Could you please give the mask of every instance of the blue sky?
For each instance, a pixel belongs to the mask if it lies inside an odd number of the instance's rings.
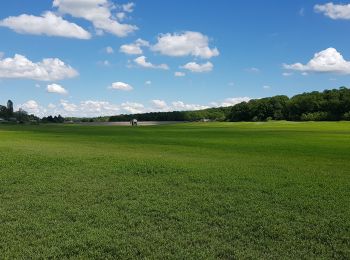
[[[281,94],[290,96],[301,92],[349,86],[350,76],[350,39],[349,35],[350,21],[350,3],[309,0],[278,1],[184,0],[156,0],[138,1],[86,0],[77,2],[73,0],[13,0],[0,2],[0,103],[4,104],[11,98],[17,106],[40,116],[59,113],[68,116],[91,116],[154,111],[198,109],[212,106],[231,105],[244,100]]]

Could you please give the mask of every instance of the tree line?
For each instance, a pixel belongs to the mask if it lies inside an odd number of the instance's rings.
[[[328,90],[321,92],[317,91],[296,95],[291,98],[284,96],[277,96],[253,100],[247,102],[243,102],[232,107],[230,112],[227,117],[227,121],[255,121],[278,120],[303,121],[327,121],[350,120],[350,89],[344,87],[338,89]]]
[[[350,88],[342,87],[338,89],[326,90],[322,92],[315,91],[296,95],[290,98],[284,95],[279,95],[271,97],[250,100],[249,102],[243,102],[230,107],[211,108],[202,110],[192,111],[156,112],[113,116],[108,119],[112,122],[129,121],[134,118],[141,121],[197,121],[205,119],[216,121],[231,121],[235,122],[242,121],[258,121],[279,120],[302,121],[327,121],[350,120]]]

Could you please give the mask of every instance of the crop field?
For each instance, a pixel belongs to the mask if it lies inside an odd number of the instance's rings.
[[[138,258],[161,259],[243,259],[294,259],[327,258],[350,259],[350,123],[342,122],[303,123],[283,122],[262,123],[187,123],[172,125],[132,127],[116,126],[46,125],[0,125],[0,259],[58,258],[133,259]]]

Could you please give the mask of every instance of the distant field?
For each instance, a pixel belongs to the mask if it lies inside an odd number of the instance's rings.
[[[80,125],[99,126],[130,126],[130,122],[82,122],[84,123],[80,123]],[[138,124],[140,126],[144,126],[161,125],[165,125],[174,124],[185,123],[181,121],[139,121]]]
[[[327,123],[308,123],[272,122],[268,123],[204,123],[135,127],[107,126],[57,125],[22,126],[0,125],[0,259],[29,258],[87,258],[122,259],[140,258],[161,259],[174,258],[181,259],[236,258],[295,259],[326,258],[350,259],[350,123],[341,122]]]

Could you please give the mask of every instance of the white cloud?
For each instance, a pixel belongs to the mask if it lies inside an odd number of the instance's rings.
[[[199,110],[209,108],[209,106],[200,105],[196,104],[185,104],[184,102],[180,101],[174,101],[176,102],[172,102],[172,109],[175,110],[181,111],[186,110]]]
[[[116,14],[116,18],[120,21],[122,21],[126,18],[126,14],[123,12],[119,12]]]
[[[158,41],[155,45],[151,47],[151,50],[158,52],[164,55],[171,56],[189,56],[189,55],[202,58],[209,59],[220,54],[217,48],[210,49],[208,45],[209,41],[208,37],[198,32],[185,31],[187,32],[170,34],[170,33],[158,35]]]
[[[114,49],[110,46],[107,46],[105,49],[106,53],[109,54],[113,54],[114,53]]]
[[[0,52],[0,59],[4,56],[4,52]]]
[[[126,12],[130,13],[134,11],[133,10],[135,6],[136,5],[132,2],[122,5],[123,11]]]
[[[10,78],[27,79],[31,79],[41,81],[53,81],[76,77],[78,74],[78,72],[70,66],[65,64],[64,62],[57,58],[48,58],[44,59],[40,62],[35,63],[31,61],[22,55],[16,54],[13,58],[8,58],[0,59],[0,78]]]
[[[186,103],[182,101],[175,101],[168,104],[166,101],[159,99],[150,100],[151,106],[147,107],[143,104],[135,102],[124,102],[120,104],[113,104],[107,101],[88,100],[77,103],[72,103],[67,100],[62,100],[57,104],[50,103],[46,107],[40,106],[35,100],[30,100],[23,104],[18,106],[16,109],[21,108],[30,113],[36,114],[38,116],[58,115],[59,114],[65,117],[87,117],[108,116],[122,114],[130,114],[152,112],[163,111],[161,112],[172,111],[190,111],[210,108],[206,105]],[[209,104],[216,107],[227,106],[232,106],[244,101],[247,102],[251,99],[248,97],[239,97],[235,98],[228,98],[221,102],[214,102]]]
[[[315,54],[313,58],[305,65],[300,63],[290,64],[292,65],[285,64],[283,65],[285,69],[300,71],[307,74],[311,72],[330,73],[346,74],[350,74],[350,62],[345,60],[341,54],[334,48],[329,48],[327,49]]]
[[[248,97],[236,97],[234,98],[228,98],[223,101],[222,102],[218,104],[219,103],[215,103],[215,106],[222,107],[234,106],[235,105],[243,102],[247,102],[252,99]]]
[[[104,115],[114,115],[120,110],[118,106],[116,105],[110,104],[109,102],[101,101],[97,101],[90,100],[86,101],[82,101],[79,106],[79,110],[83,111],[85,114],[90,115],[99,115],[97,116]]]
[[[145,82],[145,85],[151,85],[153,83],[149,80]]]
[[[133,90],[133,87],[130,85],[126,83],[122,82],[114,82],[109,88],[111,89],[125,91],[129,91]]]
[[[145,109],[143,104],[131,102],[126,102],[121,104],[121,109],[122,109],[127,113],[135,114],[137,113],[141,113],[145,112]]]
[[[183,72],[175,72],[174,75],[176,77],[183,77],[187,75]]]
[[[168,106],[166,102],[162,100],[158,100],[159,99],[155,100],[151,100],[152,106],[157,110],[164,110],[168,108]]]
[[[36,16],[24,14],[15,17],[13,16],[4,19],[0,21],[0,26],[8,27],[18,33],[25,34],[41,35],[56,36],[72,38],[85,39],[91,39],[91,34],[76,24],[67,21],[51,12],[46,12],[41,16]]]
[[[139,55],[143,53],[141,47],[147,47],[149,46],[149,42],[146,41],[141,39],[139,39],[134,42],[134,43],[122,45],[120,48],[120,52],[122,52],[126,54],[135,55]]]
[[[123,24],[118,21],[116,17],[113,16],[111,12],[115,7],[115,6],[111,1],[107,0],[54,0],[53,3],[53,7],[57,7],[59,12],[63,14],[69,14],[75,17],[79,18],[83,18],[91,22],[94,26],[99,32],[104,31],[115,35],[119,37],[124,37],[128,35],[138,29],[136,26],[128,24]]]
[[[40,88],[42,86],[40,84],[36,83],[35,86],[36,88]]]
[[[338,19],[350,19],[350,4],[334,4],[331,2],[323,5],[315,5],[314,8],[315,12],[322,13],[326,16],[330,18],[335,20]]]
[[[266,90],[271,88],[272,87],[268,85],[264,85],[263,88],[263,89],[267,89]]]
[[[68,93],[68,91],[60,85],[56,84],[49,84],[47,87],[47,92],[50,93],[55,93],[63,95],[67,95]]]
[[[283,72],[282,75],[286,77],[292,76],[294,74],[291,72]]]
[[[212,71],[213,67],[213,64],[211,62],[207,62],[203,64],[199,64],[195,62],[190,62],[181,67],[181,68],[189,70],[192,72],[199,73],[208,72]]]
[[[24,110],[30,114],[38,114],[40,112],[40,108],[38,103],[34,100],[30,100],[21,105],[19,107]]]
[[[61,106],[65,112],[76,112],[78,110],[78,106],[65,100],[61,100],[60,103]]]
[[[55,109],[56,107],[57,106],[51,103],[48,105],[48,109]]]
[[[130,45],[122,45],[120,48],[120,52],[121,52],[132,55],[138,55],[143,53],[142,49],[138,46],[133,44],[128,44]]]
[[[255,67],[251,67],[251,68],[246,69],[247,72],[258,73],[260,72],[260,69]]]
[[[141,56],[135,59],[134,58],[134,62],[138,65],[145,68],[158,69],[167,70],[169,69],[168,65],[165,64],[155,65],[150,62],[147,61],[145,56]]]

